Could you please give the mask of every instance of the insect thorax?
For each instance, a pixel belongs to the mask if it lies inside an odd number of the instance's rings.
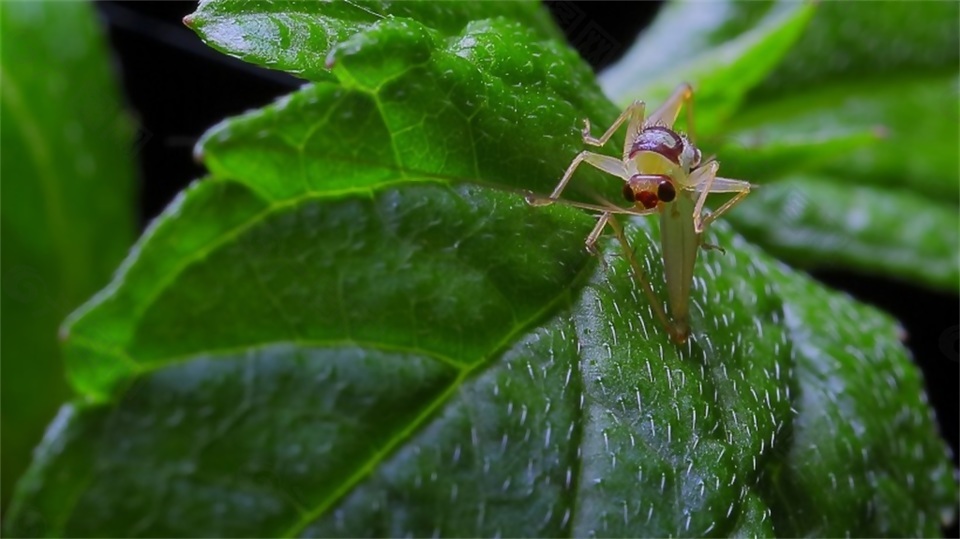
[[[661,156],[669,162],[680,168],[683,173],[687,174],[699,164],[701,155],[695,145],[684,136],[665,126],[650,126],[642,130],[636,137],[632,145],[629,158],[638,160],[638,165],[643,165],[639,162],[644,159],[642,153],[647,152]],[[639,166],[641,170],[647,167]]]

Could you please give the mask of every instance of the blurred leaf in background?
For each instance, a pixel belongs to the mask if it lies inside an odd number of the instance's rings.
[[[65,382],[57,335],[58,327],[68,313],[105,285],[130,245],[134,234],[134,169],[131,149],[134,131],[122,106],[101,27],[89,4],[81,2],[1,2],[0,7],[0,98],[3,194],[2,199],[2,381],[2,502],[5,507],[14,485],[58,407],[71,393]]]
[[[525,189],[547,192],[582,145],[579,126],[584,116],[607,126],[620,111],[601,94],[588,67],[563,43],[542,6],[516,3],[283,3],[209,2],[186,20],[206,42],[226,53],[313,80],[289,97],[211,128],[196,150],[211,174],[185,191],[146,231],[111,284],[66,323],[69,379],[85,400],[66,405],[18,490],[7,529],[11,535],[208,536],[523,536],[934,535],[955,516],[957,488],[951,464],[894,319],[814,283],[717,222],[708,240],[728,247],[727,255],[703,254],[692,294],[695,334],[684,348],[671,345],[636,288],[615,243],[604,245],[605,266],[585,254],[581,244],[594,219],[570,207],[531,208],[519,196]],[[653,35],[686,37],[692,19],[702,30],[683,50],[699,83],[705,144],[722,145],[728,124],[818,19],[811,4],[715,4],[671,8],[702,10],[698,19],[665,11]],[[626,229],[650,275],[661,275],[655,221],[636,218]],[[662,85],[649,88],[651,103],[687,69],[664,62]],[[585,170],[576,182],[616,192],[617,183]],[[876,139],[857,132],[842,143],[859,147]]]

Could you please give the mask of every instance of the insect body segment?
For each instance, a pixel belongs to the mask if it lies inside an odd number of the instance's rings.
[[[621,208],[609,204],[601,206],[565,201],[564,204],[601,211],[601,217],[586,241],[587,250],[597,253],[595,245],[606,226],[610,224],[632,268],[636,279],[673,340],[682,344],[689,336],[689,296],[695,260],[700,247],[714,247],[703,243],[702,234],[710,223],[731,208],[750,192],[751,184],[745,181],[716,177],[720,163],[711,160],[703,164],[701,153],[690,138],[675,131],[673,127],[681,109],[686,104],[688,130],[693,131],[692,103],[693,91],[689,84],[683,84],[677,88],[664,104],[649,116],[645,118],[645,103],[636,101],[625,110],[601,137],[593,137],[588,119],[583,130],[584,144],[603,147],[625,122],[627,130],[621,159],[588,151],[581,151],[569,166],[549,197],[527,197],[532,205],[545,205],[560,201],[560,196],[578,167],[585,162],[602,171],[620,178],[625,182],[622,194],[633,207]],[[616,214],[647,215],[658,212],[661,222],[661,254],[663,258],[670,316],[665,313],[637,261],[615,216]],[[708,193],[736,193],[733,197],[712,213],[703,215],[703,207]]]
[[[628,158],[633,159],[641,152],[650,152],[660,155],[687,172],[698,165],[701,157],[700,151],[685,137],[666,127],[660,126],[653,126],[646,128],[637,135],[632,145]]]

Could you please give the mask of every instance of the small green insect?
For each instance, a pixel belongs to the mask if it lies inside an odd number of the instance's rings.
[[[584,150],[576,156],[549,197],[527,196],[531,205],[547,205],[557,202],[602,212],[597,224],[586,240],[587,250],[597,255],[596,242],[608,224],[614,230],[638,282],[650,301],[656,315],[674,342],[682,345],[690,335],[689,299],[694,267],[699,248],[720,248],[703,242],[703,233],[711,223],[739,202],[750,192],[751,184],[745,181],[717,177],[719,163],[713,158],[701,163],[701,153],[689,136],[681,135],[672,128],[682,107],[686,104],[688,132],[693,132],[693,88],[685,83],[679,86],[662,106],[645,119],[645,103],[637,100],[627,108],[600,138],[593,137],[588,119],[583,130],[583,143],[595,146],[604,146],[623,123],[628,123],[621,159]],[[667,288],[669,317],[665,314],[630,247],[614,214],[649,215],[660,214],[662,255]],[[579,165],[585,162],[624,181],[623,197],[634,206],[628,208],[563,201],[559,198]],[[715,211],[704,215],[703,207],[708,193],[736,193]]]

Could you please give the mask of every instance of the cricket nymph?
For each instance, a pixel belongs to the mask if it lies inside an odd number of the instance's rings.
[[[693,144],[692,87],[684,82],[675,90],[663,105],[648,116],[643,101],[633,102],[600,137],[592,135],[589,120],[584,120],[583,143],[602,148],[625,123],[627,132],[620,156],[611,156],[585,150],[576,155],[548,197],[527,196],[528,203],[539,206],[560,202],[560,196],[578,167],[584,163],[624,181],[622,195],[633,207],[621,208],[601,199],[600,205],[564,200],[568,205],[601,212],[601,216],[584,243],[589,252],[599,254],[596,244],[605,228],[610,225],[628,260],[637,283],[649,300],[651,308],[675,343],[683,344],[691,333],[689,300],[693,279],[694,267],[699,249],[717,247],[704,242],[703,235],[709,225],[749,194],[752,185],[747,181],[718,177],[719,162],[709,159],[703,164],[700,150]],[[616,213],[634,216],[659,214],[661,251],[668,299],[666,312],[635,257],[621,226],[615,218]],[[710,213],[703,209],[707,196],[712,193],[726,193],[733,196]],[[673,129],[681,108],[686,104],[686,129],[692,134],[689,138]]]

